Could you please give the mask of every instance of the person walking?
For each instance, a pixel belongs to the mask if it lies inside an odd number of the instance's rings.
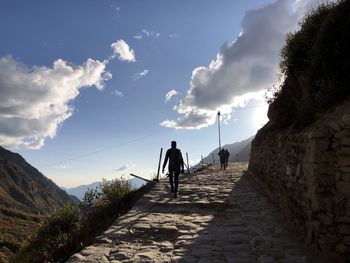
[[[169,173],[169,178],[171,190],[175,197],[177,197],[178,188],[179,180],[179,176],[180,172],[184,174],[184,163],[181,152],[180,150],[176,148],[176,141],[172,141],[171,144],[171,148],[167,150],[164,161],[162,171],[163,173],[169,159],[168,169]]]
[[[225,167],[227,168],[230,155],[229,151],[228,150],[227,148],[225,151]]]
[[[225,156],[226,154],[224,149],[221,149],[218,154],[220,158],[221,170],[225,170],[225,163],[226,159]]]

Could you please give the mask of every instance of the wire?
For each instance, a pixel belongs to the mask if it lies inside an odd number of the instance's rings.
[[[143,136],[132,140],[128,141],[115,145],[97,150],[84,154],[76,156],[49,164],[41,167],[42,168],[44,168],[52,166],[66,162],[70,161],[84,158],[88,156],[96,154],[102,152],[110,150],[116,148],[130,144],[144,139],[150,137],[163,133],[169,132],[172,130],[163,130],[165,131],[161,131]]]
[[[162,133],[168,132],[172,131],[168,129],[167,130],[161,131],[143,136],[126,142],[115,145],[97,150],[80,155],[65,159],[46,165],[45,165],[40,168],[44,168],[52,166],[63,163],[63,162],[67,162],[75,160],[80,159],[102,152],[106,151],[123,146],[151,137]],[[248,107],[236,108],[236,110],[242,110],[255,108],[262,107],[266,107],[266,105],[259,105],[252,107]]]

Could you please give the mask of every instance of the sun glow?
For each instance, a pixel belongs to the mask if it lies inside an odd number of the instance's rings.
[[[258,129],[262,128],[268,121],[267,113],[268,109],[268,104],[264,103],[264,104],[257,106],[254,110],[252,116],[252,120],[254,127],[256,127]]]

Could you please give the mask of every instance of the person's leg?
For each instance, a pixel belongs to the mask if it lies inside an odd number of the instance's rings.
[[[179,172],[175,172],[174,175],[174,182],[175,186],[174,184],[175,187],[174,192],[176,197],[177,195],[178,190],[179,176]]]
[[[171,192],[174,192],[173,175],[173,171],[169,171],[169,179],[171,190]]]

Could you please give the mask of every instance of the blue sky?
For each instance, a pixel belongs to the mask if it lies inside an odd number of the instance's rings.
[[[0,30],[2,34],[0,49],[0,145],[20,153],[33,165],[59,185],[68,187],[97,181],[103,178],[117,178],[133,173],[147,177],[156,172],[160,147],[169,148],[171,140],[176,140],[184,155],[187,151],[192,162],[198,161],[201,155],[206,155],[218,145],[216,113],[219,109],[222,113],[222,144],[231,143],[251,137],[267,120],[266,115],[267,107],[263,98],[264,91],[277,82],[279,52],[286,34],[296,28],[298,20],[314,1],[281,0],[277,1],[249,0],[193,1],[96,1],[31,1],[1,0],[0,5]]]

